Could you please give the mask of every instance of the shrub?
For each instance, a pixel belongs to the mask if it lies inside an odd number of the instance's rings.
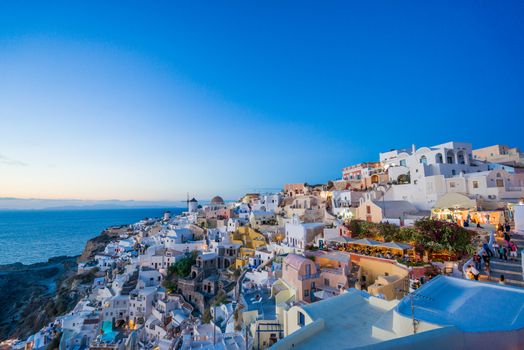
[[[198,255],[198,251],[194,251],[187,255],[171,266],[169,267],[168,271],[169,275],[175,275],[179,277],[186,277],[190,274],[192,265],[196,264],[196,258]]]

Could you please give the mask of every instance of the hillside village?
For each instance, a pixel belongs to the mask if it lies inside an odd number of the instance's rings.
[[[218,195],[206,202],[191,197],[187,202],[187,210],[178,216],[167,212],[160,218],[148,218],[130,225],[109,228],[112,238],[79,261],[77,275],[86,277],[77,287],[84,295],[75,307],[28,338],[10,342],[14,349],[100,350],[105,349],[357,349],[444,348],[451,349],[524,347],[524,283],[522,265],[522,250],[524,243],[524,154],[517,149],[499,145],[476,150],[468,143],[448,142],[440,145],[386,151],[367,162],[344,167],[337,179],[318,185],[304,183],[286,184],[278,193],[249,193],[234,201],[227,201]]]

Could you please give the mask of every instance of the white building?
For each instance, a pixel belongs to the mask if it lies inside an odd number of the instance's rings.
[[[150,316],[153,308],[153,304],[155,297],[157,287],[148,287],[141,289],[136,289],[130,292],[129,297],[129,317],[136,322],[138,318],[142,318],[145,320]]]
[[[276,212],[279,211],[279,206],[281,199],[281,195],[279,194],[264,194],[254,203],[253,204],[253,210],[262,211]]]
[[[145,267],[147,268],[141,268],[139,272],[137,287],[138,288],[154,287],[158,287],[160,284],[162,280],[162,276],[158,270],[150,268]]]
[[[106,321],[110,321],[115,323],[122,320],[127,322],[129,315],[129,295],[116,295],[106,300],[103,311],[103,319]]]
[[[144,254],[139,256],[139,265],[142,267],[148,267],[159,271],[165,273],[169,267],[175,263],[184,256],[184,253],[176,250],[166,248],[161,245],[153,245],[155,246],[148,247]]]
[[[272,225],[276,224],[276,216],[274,212],[270,211],[252,211],[249,217],[250,224],[255,227],[257,227],[263,225]]]
[[[520,349],[524,347],[524,315],[521,311],[524,300],[524,289],[490,283],[482,283],[443,276],[438,276],[414,292],[413,299],[406,295],[400,302],[388,301],[371,296],[366,293],[352,289],[348,292],[329,299],[306,305],[296,305],[285,311],[284,326],[286,337],[275,344],[272,350],[303,349],[388,349],[392,350],[409,349],[451,349],[455,350],[476,349]],[[414,309],[414,323],[412,314]]]
[[[336,191],[332,191],[331,203],[332,213],[336,216],[342,219],[348,220],[353,218],[354,208],[358,206],[360,198],[364,195],[365,192],[357,191],[352,191],[348,190],[340,191],[334,190]]]
[[[384,167],[388,172],[389,179],[392,184],[389,188],[385,189],[385,200],[407,200],[422,210],[430,210],[435,204],[439,197],[449,192],[456,192],[483,197],[487,200],[495,200],[516,199],[523,194],[524,178],[519,174],[510,174],[502,170],[489,171],[496,166],[473,159],[471,146],[469,143],[450,142],[430,147],[424,147],[417,149],[413,146],[412,150],[394,150],[380,154],[380,161],[384,163]],[[500,173],[500,182],[493,178],[493,171]]]
[[[324,228],[324,224],[319,222],[313,223],[304,223],[299,220],[297,216],[294,216],[290,221],[285,224],[285,235],[284,244],[291,248],[295,249],[295,251],[304,251],[307,245],[315,242],[315,236],[321,234]]]

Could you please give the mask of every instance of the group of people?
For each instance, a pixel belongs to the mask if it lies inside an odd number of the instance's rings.
[[[468,267],[467,272],[470,279],[478,280],[482,270],[484,270],[487,276],[488,280],[491,280],[491,257],[493,257],[493,253],[488,244],[486,243],[483,251],[481,255],[475,254],[472,259],[473,263]],[[486,248],[487,245],[487,250]]]
[[[505,225],[501,231],[499,226],[499,232],[502,232],[504,238],[503,243],[499,244],[496,240],[493,246],[495,252],[499,254],[499,259],[508,261],[508,255],[511,260],[518,260],[518,248],[514,241],[511,240],[510,230],[509,225]]]
[[[514,241],[511,240],[510,230],[511,230],[509,223],[498,225],[498,232],[502,234],[504,239],[502,243],[499,244],[496,240],[493,244],[493,250],[486,241],[483,245],[482,255],[475,254],[472,259],[473,263],[469,265],[466,271],[470,279],[478,280],[482,270],[484,270],[487,276],[488,280],[491,280],[491,258],[496,258],[497,253],[500,260],[508,260],[508,254],[510,260],[518,260],[518,248]],[[505,275],[500,275],[499,283],[504,284],[505,282]]]

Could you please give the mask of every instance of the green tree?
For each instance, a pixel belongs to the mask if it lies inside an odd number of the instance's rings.
[[[198,255],[198,251],[193,251],[177,262],[169,267],[168,272],[169,275],[174,275],[178,277],[186,277],[190,274],[191,268],[196,262],[196,258]]]

